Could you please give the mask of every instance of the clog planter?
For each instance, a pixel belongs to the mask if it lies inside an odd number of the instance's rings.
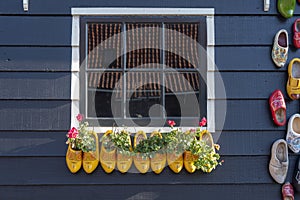
[[[101,141],[102,143],[100,153],[100,162],[103,169],[106,173],[112,173],[115,168],[116,164],[116,148],[114,147],[110,137],[107,136],[113,132],[110,130],[109,130],[102,136]]]
[[[178,153],[174,152],[175,153],[167,153],[167,162],[169,167],[174,173],[178,173],[182,170],[183,166],[183,157],[182,153]]]
[[[283,67],[285,64],[287,60],[288,52],[288,34],[286,30],[282,29],[275,34],[274,41],[272,51],[272,59],[274,63],[275,63],[277,67]]]
[[[82,151],[80,150],[75,150],[71,148],[71,145],[69,145],[68,148],[66,155],[66,162],[67,166],[71,173],[75,173],[79,171],[82,165]]]
[[[144,174],[144,173],[148,172],[148,171],[150,167],[150,158],[146,157],[143,157],[140,153],[136,153],[138,154],[133,157],[134,164],[137,169],[139,172]],[[134,149],[140,142],[141,141],[147,139],[147,135],[142,131],[140,131],[136,133],[134,139]]]
[[[295,58],[291,61],[290,62],[288,68],[288,79],[286,87],[288,95],[292,100],[296,100],[300,98],[300,60],[299,58]]]

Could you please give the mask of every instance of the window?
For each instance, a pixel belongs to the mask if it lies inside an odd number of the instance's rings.
[[[75,21],[77,25],[75,32],[80,33],[80,37],[73,35],[73,40],[81,40],[72,56],[78,59],[78,52],[80,52],[80,69],[78,73],[79,77],[73,78],[80,86],[78,102],[72,102],[72,112],[78,111],[84,114],[92,126],[110,127],[114,125],[160,127],[165,125],[166,120],[173,119],[178,124],[185,126],[197,126],[200,117],[207,116],[210,123],[208,111],[210,106],[207,95],[207,73],[208,69],[207,57],[202,55],[199,46],[206,50],[207,46],[207,18],[203,16],[186,15],[178,17],[173,15],[169,16],[148,16],[135,14],[128,17],[124,17],[116,15],[108,17],[109,14],[102,16],[86,15],[85,11],[78,17],[80,9],[73,10],[73,32]]]

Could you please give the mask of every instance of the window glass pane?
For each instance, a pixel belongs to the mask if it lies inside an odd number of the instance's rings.
[[[175,68],[179,68],[183,69],[186,68],[191,69],[199,67],[198,45],[197,40],[198,42],[198,24],[194,23],[178,23],[174,24],[165,24],[166,29],[165,30],[165,51],[166,49],[165,58],[165,63],[168,67]]]
[[[102,73],[94,72],[90,72],[88,75],[88,95],[87,99],[88,103],[88,117],[109,117],[107,118],[115,117],[122,117],[122,111],[121,107],[122,103],[122,79],[121,81],[122,72],[106,72]]]
[[[187,73],[166,73],[165,78],[165,87],[166,85],[165,94],[165,105],[166,113],[167,117],[199,117],[199,111],[198,107],[199,97],[199,81],[200,77],[198,72],[191,72]]]
[[[126,53],[127,51],[126,62],[127,68],[157,68],[160,66],[154,63],[160,63],[160,57],[161,35],[161,24],[137,23],[131,23],[126,25]]]
[[[86,56],[87,60],[87,68],[113,68],[115,69],[122,68],[122,61],[121,57],[122,53],[122,37],[121,32],[122,28],[122,24],[114,23],[88,23],[88,43],[87,45],[88,55]]]
[[[160,87],[161,80],[161,76],[159,72],[131,72],[126,74],[126,83],[127,87],[126,94],[126,102],[127,108],[130,107],[126,111],[126,116],[134,118],[146,118],[150,116],[153,117],[162,117],[162,107],[157,105],[161,105],[161,85]]]

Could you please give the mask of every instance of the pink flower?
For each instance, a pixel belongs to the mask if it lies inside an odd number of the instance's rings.
[[[202,127],[206,125],[207,121],[205,117],[203,117],[199,123],[199,126]]]
[[[68,133],[68,138],[77,138],[78,133],[79,134],[78,130],[74,127],[71,129],[70,130]]]
[[[76,117],[79,122],[81,122],[83,119],[83,115],[82,114],[78,114]]]
[[[170,126],[172,127],[176,125],[175,121],[171,120],[168,120],[169,127]]]

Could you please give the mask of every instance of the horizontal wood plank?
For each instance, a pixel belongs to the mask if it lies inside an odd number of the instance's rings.
[[[18,45],[59,46],[71,46],[71,28],[72,18],[68,16],[61,17],[37,16],[1,16],[0,19],[1,32],[0,45]],[[286,20],[287,21],[278,20],[277,16],[215,16],[215,41],[216,45],[270,45],[273,43],[273,39],[277,31],[283,28],[289,32],[289,40],[292,41],[291,24],[295,21],[296,16]],[[261,30],[259,31],[253,31],[255,30]]]
[[[238,45],[236,46],[245,45],[272,45],[274,38],[275,34],[281,29],[286,29],[289,34],[289,41],[292,41],[292,25],[297,18],[296,16],[285,20],[281,20],[275,16],[215,16],[215,40],[216,45]],[[270,57],[269,54],[265,57]]]
[[[53,72],[34,73],[36,72],[0,72],[0,99],[59,99],[63,99],[67,100],[70,99],[71,92],[71,73],[59,72],[51,73]]]
[[[270,155],[271,147],[274,141],[281,139],[285,139],[286,135],[286,131],[285,130],[281,131],[224,131],[220,134],[214,132],[213,136],[215,143],[220,144],[220,152],[219,150],[220,155],[224,155],[229,156],[229,155],[236,156],[247,156],[254,155],[259,156],[263,155],[267,156]],[[294,154],[291,152],[290,150],[290,154]]]
[[[71,47],[15,47],[9,46],[11,47],[0,47],[0,71],[70,71],[71,67]]]
[[[230,0],[222,1],[218,0],[202,1],[197,1],[187,0],[183,1],[169,0],[157,0],[149,2],[150,1],[132,1],[126,2],[119,0],[115,1],[111,1],[107,0],[102,1],[84,0],[86,1],[74,0],[70,1],[48,0],[30,0],[29,11],[24,13],[21,3],[19,2],[8,0],[2,0],[0,3],[0,10],[1,14],[43,14],[54,15],[69,14],[71,13],[70,8],[73,7],[197,7],[214,7],[216,10],[216,14],[235,14],[239,15],[250,14],[268,15],[272,14],[278,15],[276,3],[271,2],[270,7],[270,11],[266,12],[263,11],[263,2],[259,0],[246,0],[240,1]],[[296,5],[295,14],[300,13],[300,9]]]
[[[0,133],[0,156],[64,156],[66,151],[67,146],[65,143],[67,138],[66,137],[67,131],[63,132],[46,131],[40,132],[9,132],[5,131]]]
[[[114,200],[118,199],[135,200],[141,199],[146,200],[186,199],[194,199],[195,197],[199,197],[199,199],[241,199],[246,200],[261,199],[268,200],[281,199],[281,185],[277,184],[243,184],[236,185],[232,184],[224,185],[176,185],[172,184],[166,185],[143,185],[139,184],[137,185],[81,185],[75,186],[73,185],[59,186],[4,186],[0,187],[0,192],[3,199],[12,199],[16,200],[33,199],[41,199],[45,200],[60,199],[87,199],[91,200],[96,199]],[[300,197],[299,193],[295,193],[295,200]]]
[[[237,130],[252,131],[268,130],[272,131],[273,130],[286,130],[286,126],[277,127],[272,120],[271,112],[269,108],[268,99],[261,100],[229,100],[225,101],[219,100],[216,101],[216,130],[231,130],[233,131]],[[299,112],[299,101],[291,101],[286,101],[287,109],[287,120],[294,114]],[[225,120],[225,124],[223,124],[224,120],[224,111],[226,114]],[[224,108],[227,108],[226,113],[224,110]]]
[[[72,22],[71,17],[63,16],[65,17],[58,17],[36,16],[32,17],[28,16],[0,16],[0,30],[1,34],[0,41],[0,45],[37,45],[41,46],[45,45],[56,46],[71,46],[71,26]],[[21,3],[20,6],[21,9]]]
[[[294,58],[299,57],[299,53],[294,47],[290,46],[288,54],[288,59],[286,63],[285,67],[279,68],[273,63],[271,56],[271,52],[272,46],[268,45],[269,46],[219,46],[215,47],[215,62],[218,70],[223,72],[224,71],[260,71],[258,72],[265,71],[286,71],[289,62]]]
[[[18,101],[4,100],[0,102],[0,130],[61,130],[65,130],[69,129],[70,123],[70,115],[71,103],[68,99],[68,101],[26,101],[22,100]]]
[[[226,95],[226,99],[240,99],[238,100],[247,99],[268,99],[272,92],[277,89],[280,89],[288,102],[290,98],[287,96],[286,89],[287,77],[288,75],[286,71],[270,72],[260,72],[220,72],[225,87]],[[224,98],[223,91],[224,89],[221,87],[216,87],[216,99]]]
[[[0,186],[9,185],[75,185],[79,184],[84,185],[133,185],[138,185],[177,184],[193,184],[197,185],[208,184],[270,184],[275,183],[270,175],[268,170],[269,156],[236,156],[232,157],[222,156],[224,162],[222,166],[218,166],[213,172],[206,174],[199,171],[191,174],[183,170],[178,174],[174,174],[170,169],[165,168],[162,173],[158,175],[152,172],[144,174],[139,174],[133,165],[127,174],[122,174],[116,170],[110,174],[106,174],[99,165],[97,169],[91,174],[86,174],[82,169],[76,174],[71,174],[66,167],[65,157],[0,157],[0,162],[6,164],[0,165],[0,172],[15,172],[13,173],[2,173],[0,181]],[[287,181],[291,181],[293,171],[297,156],[289,155],[289,162],[291,170],[288,171]]]

